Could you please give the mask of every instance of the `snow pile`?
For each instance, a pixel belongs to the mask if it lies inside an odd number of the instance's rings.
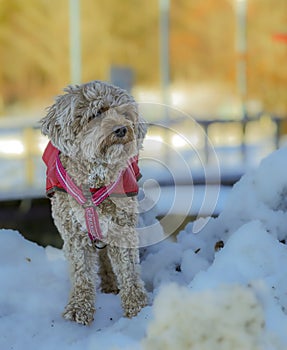
[[[158,255],[167,257],[159,262],[162,267],[162,271],[158,269],[153,271],[148,277],[148,282],[151,288],[157,287],[161,282],[173,277],[179,282],[188,283],[200,270],[205,269],[213,262],[216,252],[215,247],[226,244],[230,237],[245,224],[258,220],[262,225],[262,229],[275,238],[282,242],[287,242],[287,148],[275,152],[261,162],[259,168],[245,175],[233,188],[221,214],[216,218],[200,219],[193,223],[189,223],[184,230],[177,237],[177,242],[164,242],[153,246],[148,249],[148,253],[143,264],[152,267]],[[193,228],[199,224],[203,227],[199,233]],[[174,272],[176,267],[182,271],[182,275],[178,276]],[[246,240],[251,239],[252,233],[251,231]],[[259,250],[254,246],[255,251]],[[164,274],[168,274],[167,278]]]
[[[282,343],[287,344],[287,318],[285,312],[287,308],[287,282],[286,271],[280,266],[287,266],[287,251],[285,246],[280,243],[266,232],[260,222],[255,221],[245,225],[233,234],[224,248],[216,254],[213,264],[205,271],[198,272],[188,287],[167,286],[161,289],[154,303],[155,320],[149,326],[147,339],[144,343],[146,349],[198,349],[202,350],[231,349],[261,349],[285,349]],[[152,342],[154,347],[149,347]]]
[[[214,245],[221,240],[225,243],[233,233],[243,225],[253,220],[259,220],[268,233],[280,241],[285,241],[287,237],[286,222],[287,224],[287,148],[282,148],[269,156],[263,160],[258,168],[243,176],[241,179],[233,188],[230,195],[225,204],[224,209],[217,219],[210,219],[199,235],[205,243],[204,252],[201,252],[212,261],[214,256]],[[193,232],[193,225],[189,225],[188,232]]]
[[[130,320],[122,317],[119,296],[97,293],[95,322],[87,328],[64,320],[60,315],[68,299],[69,287],[68,268],[61,251],[50,247],[43,248],[25,240],[19,233],[9,230],[0,230],[0,349],[20,350],[37,348],[46,350],[55,349],[68,350],[75,349],[102,350],[119,349],[123,350],[190,349],[202,350],[211,349],[281,350],[287,348],[287,276],[285,267],[287,263],[287,249],[284,243],[287,235],[287,149],[281,149],[264,160],[258,169],[246,175],[235,185],[223,211],[218,218],[207,218],[201,232],[195,233],[194,223],[190,223],[178,236],[176,241],[165,241],[142,249],[142,274],[153,305],[144,308],[138,316]],[[145,216],[153,224],[152,212]]]
[[[259,168],[244,176],[234,187],[222,213],[216,218],[200,219],[207,221],[199,233],[194,234],[194,227],[197,223],[190,223],[177,237],[176,242],[163,242],[148,249],[142,262],[144,278],[148,289],[156,294],[163,284],[167,284],[171,281],[183,286],[187,285],[193,291],[203,292],[207,290],[214,290],[222,286],[231,285],[254,286],[264,310],[267,330],[279,337],[287,345],[287,320],[285,312],[287,308],[287,275],[282,266],[287,266],[287,246],[279,242],[285,242],[287,235],[287,148],[277,151],[262,161]],[[193,311],[187,307],[184,311],[184,316],[188,318]],[[172,317],[177,318],[178,312],[174,312]],[[215,248],[221,246],[225,246],[221,251]],[[169,308],[171,303],[167,303],[165,307]],[[206,320],[208,324],[208,315],[205,313]]]
[[[262,308],[251,289],[245,288],[240,286],[226,287],[209,291],[193,293],[187,288],[175,285],[171,285],[160,292],[154,304],[155,320],[148,326],[147,338],[143,341],[144,349],[163,350],[185,349],[216,350],[262,350],[265,342],[269,341],[264,328],[264,316]]]
[[[163,284],[169,283],[170,281],[175,282],[181,285],[187,285],[194,277],[199,272],[207,269],[210,264],[206,258],[195,253],[199,248],[203,242],[199,242],[193,237],[184,233],[186,239],[175,242],[167,241],[162,242],[147,249],[143,257],[142,266],[142,274],[146,287],[148,291],[156,291]]]
[[[145,308],[139,317],[131,320],[122,317],[123,313],[118,296],[98,293],[96,305],[97,311],[93,324],[89,327],[82,326],[63,320],[61,313],[68,299],[68,294],[70,289],[68,267],[61,251],[50,247],[44,248],[26,240],[16,231],[8,230],[0,230],[0,279],[1,283],[0,294],[0,350],[11,350],[37,349],[46,350],[59,349],[63,350],[86,349],[96,350],[101,349],[123,349],[128,345],[136,349],[140,339],[144,337],[146,325],[150,316],[150,307]]]

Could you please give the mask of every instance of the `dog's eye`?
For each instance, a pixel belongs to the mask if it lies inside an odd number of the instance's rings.
[[[100,115],[99,114],[98,112],[97,114],[93,114],[89,116],[88,121],[89,122],[93,120]]]
[[[88,118],[88,122],[90,122],[90,121],[95,119],[96,118],[102,117],[102,114],[108,110],[110,108],[108,107],[104,107],[100,108],[97,112],[98,113],[94,113]]]

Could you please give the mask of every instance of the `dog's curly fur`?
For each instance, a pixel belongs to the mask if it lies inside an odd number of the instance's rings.
[[[42,133],[48,136],[54,146],[59,149],[61,162],[76,185],[82,188],[97,188],[114,182],[122,170],[127,167],[127,161],[138,153],[146,133],[146,124],[139,114],[136,102],[126,91],[118,87],[99,81],[93,81],[86,84],[66,87],[64,94],[57,97],[54,104],[48,108],[47,114],[41,121]],[[140,274],[138,247],[138,236],[135,228],[137,220],[137,202],[135,197],[108,197],[97,209],[102,233],[107,247],[100,251],[95,248],[88,237],[84,215],[84,208],[71,196],[64,192],[57,191],[51,199],[52,213],[55,223],[64,241],[64,248],[65,255],[70,264],[72,288],[69,301],[63,314],[64,318],[86,325],[92,323],[95,310],[95,289],[96,267],[98,263],[102,291],[106,293],[115,293],[119,291],[125,316],[133,317],[147,304],[147,297]],[[124,137],[117,137],[114,131],[119,126],[126,126],[126,133]]]

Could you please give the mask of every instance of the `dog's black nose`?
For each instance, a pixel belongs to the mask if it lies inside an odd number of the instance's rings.
[[[123,126],[118,126],[120,127],[116,127],[114,130],[114,134],[118,137],[121,138],[125,136],[127,132],[127,127]]]

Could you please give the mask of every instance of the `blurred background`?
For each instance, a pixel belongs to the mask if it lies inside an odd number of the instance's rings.
[[[165,188],[174,188],[175,178],[169,174],[176,168],[181,173],[177,158],[191,170],[192,178],[180,177],[176,186],[204,186],[218,182],[229,189],[248,169],[255,167],[262,158],[285,143],[287,106],[287,0],[146,0],[57,0],[0,0],[0,175],[0,228],[15,228],[28,237],[44,245],[49,244],[60,246],[61,242],[49,217],[49,203],[44,194],[45,172],[41,157],[47,141],[40,133],[38,121],[45,113],[45,108],[53,103],[53,99],[66,85],[90,81],[95,79],[109,81],[130,91],[139,103],[141,111],[147,121],[151,123],[142,162],[142,171],[147,178],[154,178]],[[188,214],[188,220],[197,214],[195,209]],[[158,163],[168,164],[168,173]],[[161,208],[158,215],[166,215],[166,210]],[[152,157],[158,161],[151,162]]]

